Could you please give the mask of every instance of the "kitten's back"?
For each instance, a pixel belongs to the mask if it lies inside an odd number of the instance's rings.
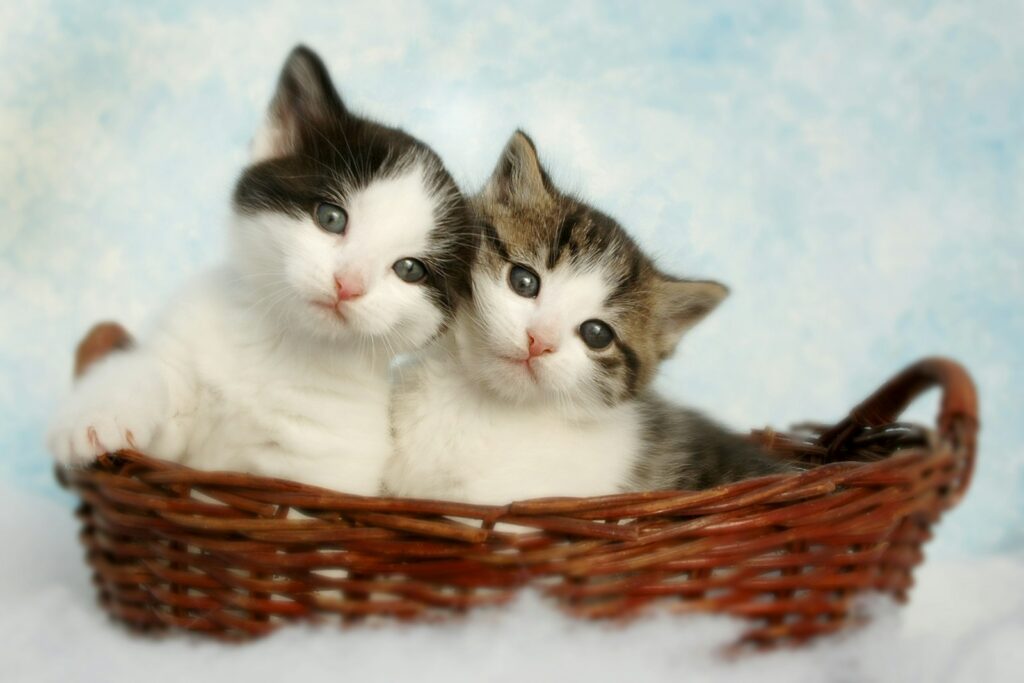
[[[638,398],[644,421],[644,448],[634,467],[631,484],[634,490],[664,490],[669,489],[700,490],[751,478],[796,471],[793,465],[775,457],[751,441],[730,431],[696,411],[670,402],[650,391]]]

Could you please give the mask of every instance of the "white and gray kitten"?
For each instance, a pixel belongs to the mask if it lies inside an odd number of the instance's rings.
[[[227,262],[198,278],[166,309],[153,333],[130,350],[114,352],[89,369],[56,415],[48,434],[49,448],[62,463],[86,464],[100,454],[129,447],[202,469],[233,470],[283,478],[359,494],[376,493],[391,446],[388,420],[389,364],[394,354],[415,350],[435,338],[448,322],[454,289],[466,279],[464,250],[470,239],[466,202],[434,151],[405,133],[358,116],[346,109],[319,57],[300,46],[287,58],[264,126],[254,142],[253,158],[236,183]]]
[[[496,504],[537,497],[592,496],[639,490],[700,488],[788,469],[748,442],[728,432],[694,412],[668,403],[648,388],[660,362],[672,354],[683,333],[712,311],[728,293],[716,282],[683,280],[661,273],[614,220],[556,188],[538,161],[534,145],[524,133],[515,133],[486,187],[473,203],[483,230],[471,272],[471,293],[459,302],[454,321],[442,341],[404,372],[393,396],[392,416],[396,451],[385,471],[385,491],[397,495]]]

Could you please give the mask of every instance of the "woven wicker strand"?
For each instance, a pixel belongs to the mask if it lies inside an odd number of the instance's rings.
[[[633,616],[654,605],[678,611],[727,613],[751,620],[743,642],[764,645],[802,641],[859,622],[855,599],[871,590],[905,600],[933,523],[965,493],[973,470],[978,410],[974,386],[962,366],[945,359],[925,359],[904,370],[833,427],[787,435],[764,429],[752,435],[781,456],[814,465],[800,474],[771,476],[698,492],[650,492],[592,498],[531,500],[504,506],[483,506],[437,501],[359,497],[246,474],[198,471],[133,452],[110,453],[89,469],[58,469],[58,479],[80,497],[81,537],[103,607],[118,620],[140,630],[182,629],[235,640],[263,635],[288,622],[305,619],[355,621],[369,617],[435,618],[508,601],[523,586],[534,585],[576,616],[598,618]],[[936,432],[892,423],[918,394],[937,385],[944,392]],[[506,523],[530,529],[529,533],[506,532]]]

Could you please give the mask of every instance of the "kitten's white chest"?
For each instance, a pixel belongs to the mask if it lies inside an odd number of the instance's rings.
[[[602,420],[574,423],[557,413],[514,407],[485,400],[456,377],[446,376],[437,363],[427,363],[422,380],[398,389],[393,403],[396,451],[384,475],[390,493],[410,497],[448,498],[486,504],[502,504],[523,499],[554,496],[590,496],[618,493],[627,480],[640,445],[639,419],[631,405],[612,410]]]
[[[178,451],[177,457],[187,464],[204,469],[247,471],[360,494],[371,494],[378,491],[382,469],[391,451],[387,407],[389,388],[385,372],[371,370],[361,358],[319,360],[283,344],[279,338],[261,334],[223,308],[215,297],[198,305],[186,307],[181,317],[187,318],[190,335],[175,335],[187,347],[195,375],[188,407],[164,429],[154,449]],[[173,338],[175,325],[173,319],[169,326]]]

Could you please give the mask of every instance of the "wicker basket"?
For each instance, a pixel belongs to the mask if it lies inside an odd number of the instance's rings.
[[[866,591],[879,591],[904,601],[932,524],[963,495],[972,474],[977,426],[977,400],[972,382],[960,365],[945,359],[927,359],[906,369],[830,429],[806,428],[794,436],[761,430],[753,435],[779,454],[815,465],[801,474],[768,476],[701,492],[653,492],[590,498],[532,500],[499,507],[432,501],[359,497],[256,476],[198,471],[128,451],[106,456],[90,469],[58,469],[59,480],[80,496],[81,537],[102,605],[116,618],[137,629],[181,629],[236,639],[263,635],[287,622],[305,619],[353,621],[376,615],[418,620],[508,601],[522,586],[535,585],[574,615],[593,618],[629,616],[655,604],[674,610],[727,613],[752,620],[743,642],[764,645],[805,640],[859,620],[852,599]],[[944,391],[936,432],[892,423],[915,396],[936,385]],[[528,534],[504,531],[499,522],[532,528]]]

